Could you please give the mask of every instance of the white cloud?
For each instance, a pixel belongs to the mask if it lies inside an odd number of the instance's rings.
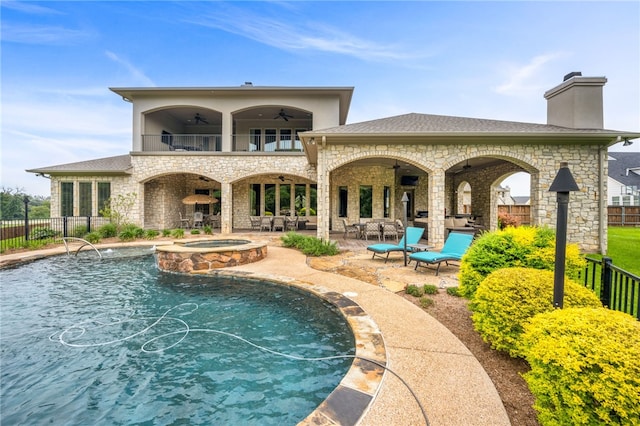
[[[3,42],[11,42],[27,44],[48,45],[73,44],[79,43],[92,37],[92,34],[82,30],[71,29],[57,26],[35,25],[16,25],[3,23],[1,36]]]
[[[139,69],[129,62],[121,58],[114,53],[110,51],[106,51],[105,53],[108,58],[122,66],[129,72],[135,80],[141,82],[142,85],[153,87],[157,85],[147,76]]]
[[[506,72],[506,81],[494,89],[497,93],[510,96],[529,96],[532,92],[541,93],[544,81],[540,77],[545,75],[543,71],[546,65],[562,55],[559,53],[550,53],[536,56],[528,63],[523,65],[519,64],[512,64],[502,65],[501,69]]]

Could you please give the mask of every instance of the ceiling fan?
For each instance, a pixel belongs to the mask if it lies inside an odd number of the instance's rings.
[[[206,118],[205,118],[198,113],[196,113],[194,117],[195,124],[199,124],[201,123],[205,124],[209,124]]]
[[[462,168],[463,170],[467,170],[471,168],[472,167],[469,163],[469,161],[467,158],[466,163]]]
[[[279,176],[278,177],[278,178],[281,182],[290,181],[292,180],[288,178],[286,178],[282,175],[281,175]]]
[[[293,116],[286,113],[284,109],[281,108],[278,114],[273,118],[276,119],[281,118],[285,120],[285,121],[289,121],[289,118],[294,118]]]

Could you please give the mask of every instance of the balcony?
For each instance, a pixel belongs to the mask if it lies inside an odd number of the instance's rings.
[[[172,134],[167,133],[158,135],[142,135],[142,152],[152,152],[175,151],[180,152],[191,151],[214,152],[220,152],[222,149],[222,139],[221,135],[211,134]]]

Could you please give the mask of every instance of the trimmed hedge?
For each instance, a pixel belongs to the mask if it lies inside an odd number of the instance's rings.
[[[302,251],[305,255],[314,256],[337,255],[340,251],[335,242],[328,241],[324,241],[315,237],[300,234],[293,232],[287,232],[281,239],[285,247],[296,248]]]
[[[512,267],[523,267],[548,270],[555,270],[555,233],[549,228],[523,226],[518,228],[508,227],[503,230],[483,233],[474,243],[463,258],[460,267],[460,282],[459,291],[462,296],[472,298],[481,282],[492,272],[498,269]],[[585,260],[581,257],[577,244],[567,244],[566,251],[566,275],[571,278],[577,280],[580,272],[585,268]]]
[[[538,315],[526,325],[522,341],[531,370],[523,376],[536,399],[534,406],[538,413],[538,419],[542,425],[640,425],[640,323],[630,315],[602,308],[576,308],[557,310]]]
[[[473,312],[472,317],[475,329],[479,332],[483,339],[495,349],[508,352],[512,357],[524,357],[521,339],[525,324],[535,315],[554,310],[553,301],[554,272],[529,268],[504,268],[491,273],[479,286],[470,307]],[[601,303],[593,292],[566,278],[564,288],[563,306],[568,307],[602,307]]]

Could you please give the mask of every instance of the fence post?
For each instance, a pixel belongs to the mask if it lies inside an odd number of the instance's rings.
[[[28,210],[29,198],[26,194],[23,198],[24,205],[25,211],[24,221],[25,225],[24,236],[25,234],[25,241],[29,241],[29,229]]]
[[[90,233],[91,231],[91,216],[89,216],[91,215],[87,216],[87,233]]]
[[[64,237],[68,237],[68,218],[69,217],[65,216],[63,218],[63,235]]]
[[[602,257],[601,285],[600,294],[600,299],[603,305],[609,308],[611,307],[611,302],[610,298],[611,294],[612,278],[612,271],[611,267],[612,263],[612,259],[608,257]]]

